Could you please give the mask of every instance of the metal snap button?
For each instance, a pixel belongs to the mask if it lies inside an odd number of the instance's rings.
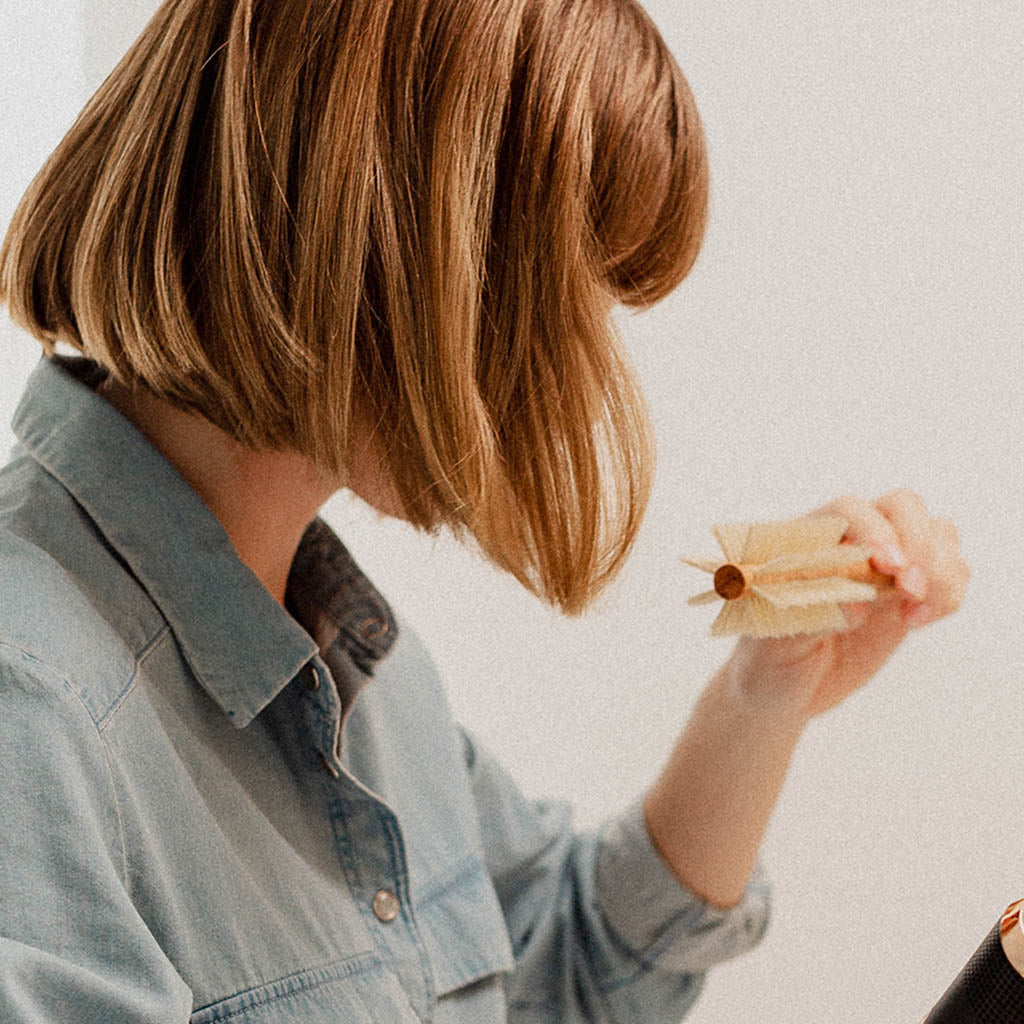
[[[321,685],[320,673],[310,664],[304,670],[304,680],[306,688],[309,692],[314,692],[318,691]]]
[[[367,640],[373,641],[382,639],[388,633],[388,624],[384,619],[378,618],[371,618],[366,620],[361,624],[360,628],[363,635]]]
[[[372,902],[373,913],[382,923],[390,923],[396,919],[400,910],[400,903],[394,893],[386,889],[381,889],[375,895]]]

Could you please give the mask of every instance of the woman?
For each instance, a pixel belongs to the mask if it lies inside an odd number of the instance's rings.
[[[850,630],[835,636],[741,643],[707,687],[667,766],[650,791],[596,835],[574,835],[561,806],[524,800],[498,765],[452,721],[430,659],[316,513],[340,486],[424,529],[451,528],[542,597],[570,614],[582,610],[624,563],[650,490],[651,442],[644,407],[607,317],[615,303],[649,307],[685,278],[703,237],[708,175],[700,123],[682,73],[634,0],[289,0],[167,0],[25,194],[0,252],[0,295],[46,350],[14,419],[19,445],[0,477],[0,698],[3,702],[0,999],[4,1020],[404,1022],[673,1021],[687,1013],[709,967],[755,944],[767,922],[767,891],[756,853],[795,745],[807,722],[867,681],[910,629],[954,610],[967,582],[954,530],[909,493],[832,503],[898,584],[891,598],[849,610]],[[57,340],[79,349],[82,359],[56,356]]]

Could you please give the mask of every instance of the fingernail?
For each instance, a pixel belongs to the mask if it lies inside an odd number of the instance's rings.
[[[928,584],[927,577],[922,569],[917,566],[912,566],[900,575],[899,584],[904,591],[918,600],[923,601],[927,594]]]
[[[893,546],[888,546],[882,553],[887,565],[896,568],[902,568],[905,564],[905,558],[900,548]]]

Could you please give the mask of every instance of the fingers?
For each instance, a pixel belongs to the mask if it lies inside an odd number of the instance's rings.
[[[849,525],[843,541],[865,545],[872,550],[872,560],[879,571],[894,574],[908,564],[901,537],[896,527],[875,504],[858,497],[844,495],[817,511],[822,514],[837,515],[846,519]]]
[[[878,510],[892,525],[900,539],[900,544],[907,564],[897,574],[897,582],[915,599],[924,601],[927,591],[928,579],[925,569],[932,564],[934,553],[933,529],[926,505],[921,497],[912,491],[896,490],[882,497],[875,503]]]
[[[846,519],[848,526],[842,541],[866,546],[872,553],[872,563],[879,571],[895,577],[907,564],[900,536],[893,524],[874,504],[862,498],[847,495],[839,498],[818,510],[816,514],[836,515]],[[843,604],[842,609],[849,630],[857,630],[864,626],[877,610],[877,601],[857,604]]]
[[[958,534],[955,526],[947,520],[939,518],[931,519],[933,545],[931,551],[932,558],[929,568],[928,592],[918,606],[907,610],[906,619],[909,625],[922,626],[951,613],[959,607],[965,596],[969,580],[969,567],[960,554]]]
[[[886,494],[873,503],[850,496],[838,499],[819,511],[843,516],[850,524],[843,540],[868,545],[873,552],[872,560],[879,571],[894,576],[901,616],[908,626],[921,626],[957,610],[965,595],[969,577],[969,569],[960,552],[958,530],[948,519],[931,516],[923,499],[915,492],[901,489]]]

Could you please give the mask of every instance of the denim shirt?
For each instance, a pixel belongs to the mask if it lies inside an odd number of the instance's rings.
[[[195,492],[141,433],[93,390],[102,373],[83,359],[42,359],[30,380],[13,422],[18,443],[0,475],[0,1017],[6,1024],[184,1024],[298,1022],[305,1024],[569,1024],[586,1021],[670,1024],[685,1016],[711,966],[754,945],[765,929],[769,899],[760,867],[738,908],[714,909],[683,888],[651,846],[638,801],[595,833],[574,833],[566,805],[526,800],[493,757],[452,721],[437,671],[412,630],[399,620],[323,520],[310,524],[292,567],[283,608],[239,559],[226,533]]]

